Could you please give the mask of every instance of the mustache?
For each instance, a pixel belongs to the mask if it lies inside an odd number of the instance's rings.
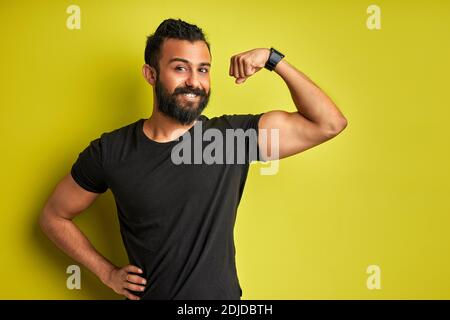
[[[206,95],[205,91],[201,90],[190,89],[186,88],[181,88],[176,90],[175,89],[174,95],[183,94],[193,94],[204,97]]]

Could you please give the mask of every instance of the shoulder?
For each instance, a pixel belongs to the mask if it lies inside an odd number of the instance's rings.
[[[122,126],[118,128],[103,132],[99,137],[90,143],[96,145],[100,149],[103,156],[103,160],[105,164],[114,160],[118,155],[127,150],[131,149],[130,147],[137,145],[138,133],[139,127],[145,119],[139,119],[135,121]]]
[[[256,129],[258,128],[259,118],[265,113],[259,113],[257,114],[225,114],[218,116],[213,117],[206,120],[207,127],[222,128],[227,128],[236,129],[240,128],[243,129],[247,129],[251,128]]]

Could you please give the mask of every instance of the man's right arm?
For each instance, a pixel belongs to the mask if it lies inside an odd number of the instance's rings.
[[[131,274],[134,273],[143,273],[138,267],[132,265],[128,265],[122,268],[118,268],[98,252],[93,246],[88,239],[75,224],[72,220],[93,203],[99,194],[85,190],[77,184],[69,173],[57,184],[52,194],[46,203],[42,212],[39,218],[39,223],[44,233],[62,250],[72,258],[83,265],[99,277],[104,284],[113,289],[116,293],[121,294],[130,299],[140,299],[128,291],[143,291],[145,282],[144,278]]]

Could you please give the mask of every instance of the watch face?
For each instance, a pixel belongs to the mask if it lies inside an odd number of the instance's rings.
[[[268,70],[272,71],[275,67],[276,65],[284,56],[282,53],[275,49],[276,48],[271,47],[270,52],[269,58],[265,66]]]
[[[275,49],[273,48],[271,48],[271,50],[268,61],[267,61],[265,66],[268,70],[273,71],[275,67],[278,63],[284,56],[284,55]]]
[[[279,56],[280,58],[280,59],[284,57],[284,55],[280,52],[275,49],[274,50],[275,54]]]

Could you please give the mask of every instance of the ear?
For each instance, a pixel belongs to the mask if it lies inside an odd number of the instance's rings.
[[[154,68],[147,64],[144,64],[142,68],[142,73],[144,78],[147,82],[153,86],[155,85],[156,81],[156,71]]]

